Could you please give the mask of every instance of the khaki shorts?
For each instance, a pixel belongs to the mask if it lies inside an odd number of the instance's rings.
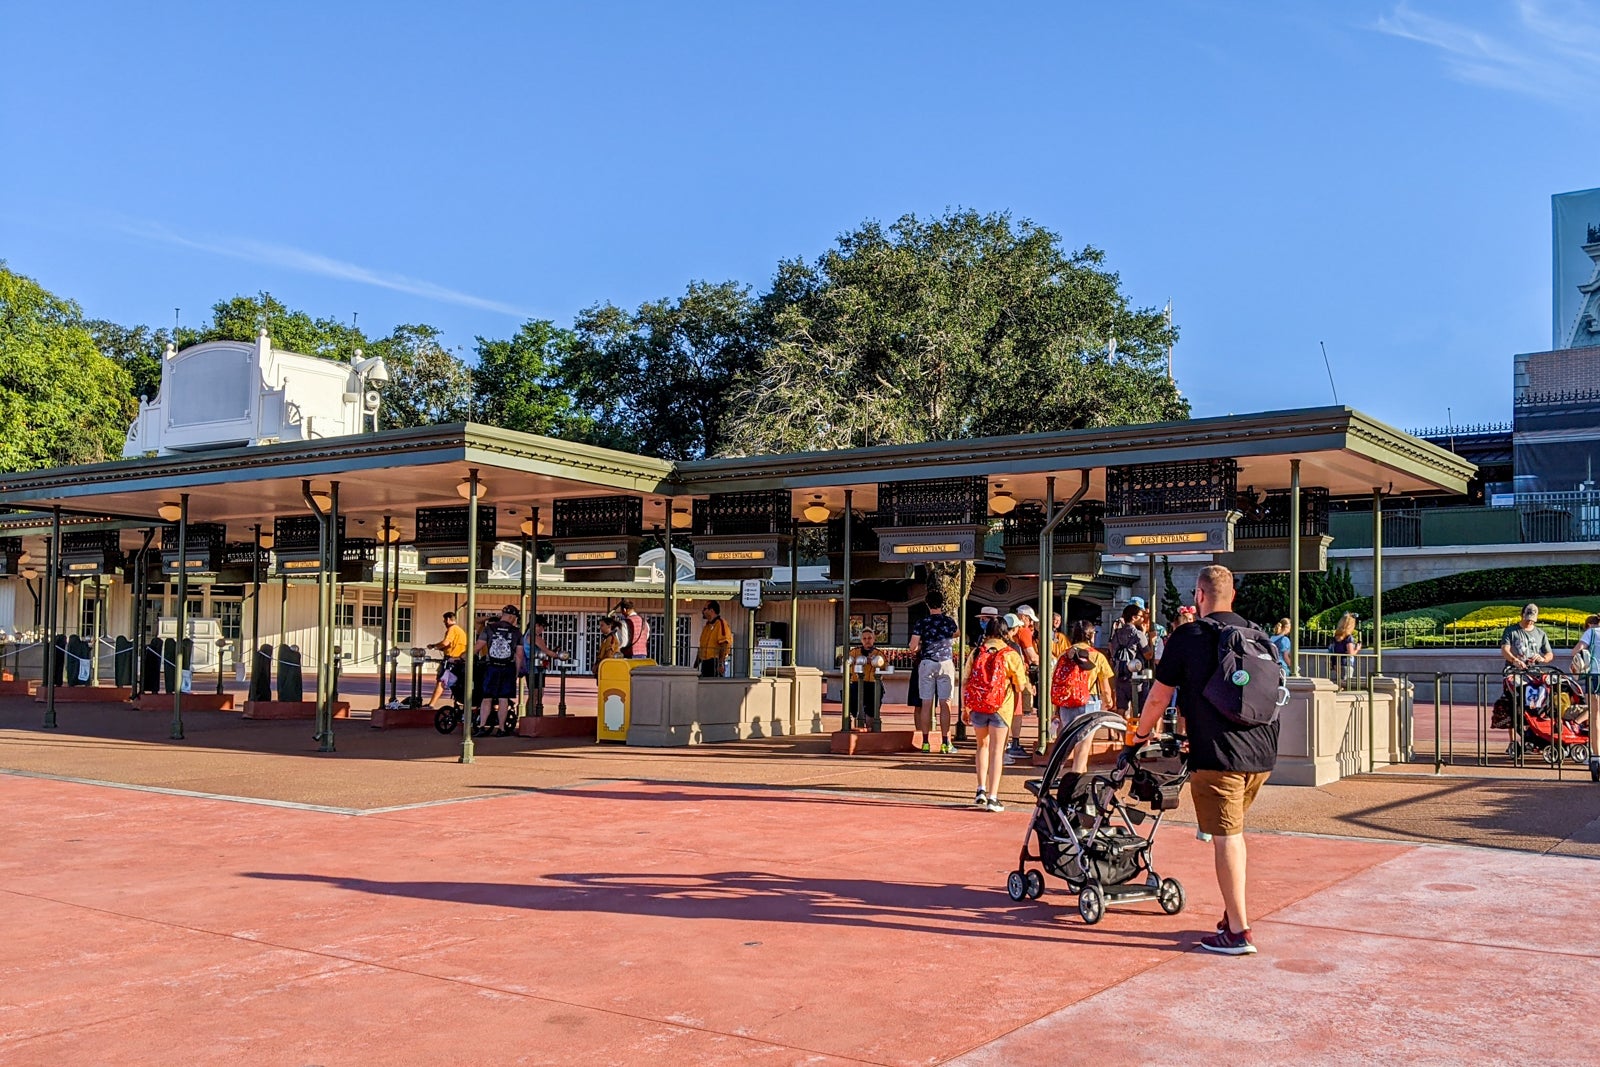
[[[1195,770],[1189,780],[1199,830],[1214,836],[1235,836],[1243,833],[1245,815],[1270,772],[1247,773],[1206,770]]]

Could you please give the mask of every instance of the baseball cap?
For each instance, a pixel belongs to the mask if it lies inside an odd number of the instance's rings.
[[[508,604],[501,609],[501,614],[508,615],[520,619],[521,613],[519,607]]]
[[[1015,629],[1021,626],[1021,620],[1018,615],[1011,613],[1007,613],[1003,618],[1005,625],[1009,628]]]
[[[1142,610],[1145,609],[1146,605],[1145,599],[1139,596],[1134,596],[1129,599],[1131,604]]]
[[[1038,617],[1033,607],[1029,605],[1023,605],[1017,609],[1016,614],[1020,617],[1025,617],[1038,622]]]
[[[1522,610],[1521,614],[1523,618],[1530,619],[1537,619],[1539,614],[1537,605],[1529,602]]]

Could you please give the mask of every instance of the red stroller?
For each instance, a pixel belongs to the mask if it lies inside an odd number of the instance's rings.
[[[1573,706],[1586,706],[1586,694],[1573,676],[1550,664],[1534,670],[1519,669],[1508,665],[1505,670],[1505,693],[1501,701],[1508,706],[1496,718],[1503,718],[1506,728],[1511,729],[1514,715],[1520,710],[1522,727],[1507,747],[1507,755],[1514,759],[1525,754],[1538,753],[1552,767],[1564,758],[1582,765],[1588,764],[1592,749],[1589,723],[1574,723],[1566,720],[1566,710]]]

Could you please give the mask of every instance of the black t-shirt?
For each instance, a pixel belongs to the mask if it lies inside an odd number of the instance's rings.
[[[1250,773],[1270,771],[1275,767],[1279,736],[1279,722],[1249,727],[1227,719],[1205,700],[1201,691],[1217,667],[1217,635],[1214,628],[1201,625],[1183,625],[1168,638],[1163,655],[1154,672],[1155,680],[1178,690],[1177,705],[1186,722],[1192,769]],[[1240,626],[1251,625],[1243,618],[1231,612],[1216,612],[1207,617],[1219,623]]]

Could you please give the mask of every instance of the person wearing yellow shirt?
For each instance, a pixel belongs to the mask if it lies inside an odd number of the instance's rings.
[[[437,705],[446,687],[444,679],[448,671],[452,676],[451,688],[453,699],[459,704],[462,699],[461,688],[464,682],[464,658],[468,644],[467,633],[457,624],[455,612],[446,612],[443,616],[445,633],[442,639],[425,647],[441,651],[442,656],[436,677],[436,686],[428,703],[429,707]]]
[[[719,606],[714,603],[707,603],[702,610],[703,628],[700,636],[698,661],[701,677],[712,678],[724,676],[727,662],[731,654],[733,644],[731,630],[726,621],[721,618]]]
[[[878,672],[887,666],[887,659],[875,645],[876,635],[872,629],[862,629],[860,636],[860,644],[850,651],[846,664],[850,690],[852,715],[857,722],[869,724],[875,729],[881,729],[880,710],[882,687],[878,679]]]

